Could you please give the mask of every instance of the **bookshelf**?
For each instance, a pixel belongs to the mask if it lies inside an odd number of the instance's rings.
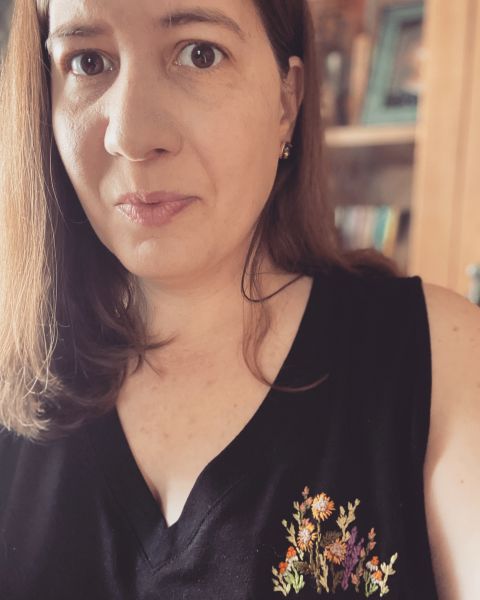
[[[367,243],[361,224],[373,218],[361,208],[367,206],[372,211],[386,205],[404,215],[404,226],[397,228],[393,256],[406,274],[418,274],[426,281],[452,289],[478,303],[480,298],[480,173],[477,163],[480,152],[480,52],[480,3],[476,0],[454,3],[449,0],[424,0],[421,30],[421,54],[416,54],[418,103],[415,118],[403,123],[394,118],[381,124],[372,124],[372,114],[365,120],[362,110],[372,79],[373,64],[382,44],[381,15],[395,7],[419,5],[413,0],[309,0],[317,35],[317,49],[323,63],[326,98],[322,107],[326,124],[325,143],[330,195],[340,213],[347,205],[357,212],[360,227],[355,233],[358,243]],[[385,251],[392,252],[392,231]],[[332,52],[334,59],[328,66],[325,61]]]
[[[315,27],[317,52],[321,59],[323,83],[322,115],[326,125],[325,139],[329,194],[335,207],[335,221],[343,248],[375,248],[395,260],[403,272],[407,275],[410,259],[410,232],[415,156],[418,135],[417,106],[420,92],[417,68],[422,44],[424,2],[383,0],[309,0]],[[390,74],[403,71],[401,86]],[[411,65],[401,61],[410,55],[416,59]]]
[[[406,95],[395,99],[397,106],[395,110],[389,108],[386,95],[382,104],[381,71],[393,72],[397,62],[402,66],[402,56],[395,55],[394,46],[401,46],[406,57],[413,40],[420,48],[423,17],[416,21],[417,29],[405,29],[405,40],[399,36],[404,31],[401,19],[413,19],[423,11],[423,2],[389,2],[385,0],[309,0],[315,27],[317,52],[321,59],[324,85],[322,105],[323,119],[326,124],[325,141],[329,192],[336,209],[336,224],[344,248],[374,247],[395,260],[403,272],[407,274],[410,258],[410,229],[416,144],[418,135],[417,108],[418,96]]]

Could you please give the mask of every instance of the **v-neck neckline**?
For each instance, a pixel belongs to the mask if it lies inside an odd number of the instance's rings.
[[[94,462],[99,465],[105,479],[115,499],[121,507],[142,547],[148,561],[153,569],[159,569],[189,546],[203,522],[210,513],[249,472],[261,457],[268,455],[270,445],[274,444],[270,424],[272,413],[278,410],[281,404],[290,401],[293,395],[270,388],[254,414],[238,434],[202,469],[190,491],[179,518],[172,524],[168,526],[161,509],[150,490],[136,462],[123,429],[116,407],[101,417],[89,423],[86,430],[93,452]],[[321,300],[319,292],[321,275],[317,272],[313,279],[307,302],[298,328],[286,357],[274,381],[275,385],[297,386],[312,382],[319,374],[319,365],[310,359],[307,354],[315,337],[311,325],[313,313],[322,310],[318,305]]]

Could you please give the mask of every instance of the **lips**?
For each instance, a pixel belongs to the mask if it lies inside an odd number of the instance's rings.
[[[157,191],[154,192],[134,192],[125,194],[118,199],[117,205],[124,204],[139,205],[165,203],[182,201],[192,197],[171,192]]]
[[[196,197],[182,195],[169,192],[153,192],[149,193],[137,192],[126,194],[120,197],[117,203],[116,207],[129,221],[139,225],[154,227],[162,225],[169,222],[175,215],[183,210],[197,199]]]

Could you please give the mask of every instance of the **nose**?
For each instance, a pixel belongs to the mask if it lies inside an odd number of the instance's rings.
[[[113,156],[123,157],[134,162],[144,161],[166,153],[179,153],[181,146],[181,139],[173,112],[174,106],[157,72],[151,73],[137,64],[119,74],[108,91],[106,102],[107,124],[104,139],[105,150]]]

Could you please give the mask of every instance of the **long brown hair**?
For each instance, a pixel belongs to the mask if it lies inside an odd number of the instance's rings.
[[[1,133],[0,210],[0,425],[39,442],[57,438],[79,427],[84,421],[111,410],[126,375],[128,362],[136,356],[139,368],[149,349],[161,347],[170,340],[150,344],[139,311],[143,301],[129,273],[97,238],[84,213],[64,169],[53,138],[49,81],[49,57],[44,45],[48,34],[48,0],[15,0],[9,40],[2,68],[0,88]],[[336,267],[362,274],[364,269],[391,276],[400,275],[394,263],[373,250],[342,254],[335,231],[333,208],[328,201],[325,186],[319,71],[315,52],[312,20],[306,0],[254,0],[283,76],[288,72],[288,60],[293,54],[303,59],[305,70],[305,90],[292,141],[295,149],[289,161],[280,161],[275,183],[254,231],[242,278],[242,293],[260,307],[257,323],[245,333],[244,356],[251,371],[259,380],[271,385],[258,368],[257,353],[271,322],[266,300],[258,297],[259,286],[258,271],[263,251],[268,252],[274,264],[288,273],[310,275]],[[244,284],[248,266],[249,296],[245,295]]]

